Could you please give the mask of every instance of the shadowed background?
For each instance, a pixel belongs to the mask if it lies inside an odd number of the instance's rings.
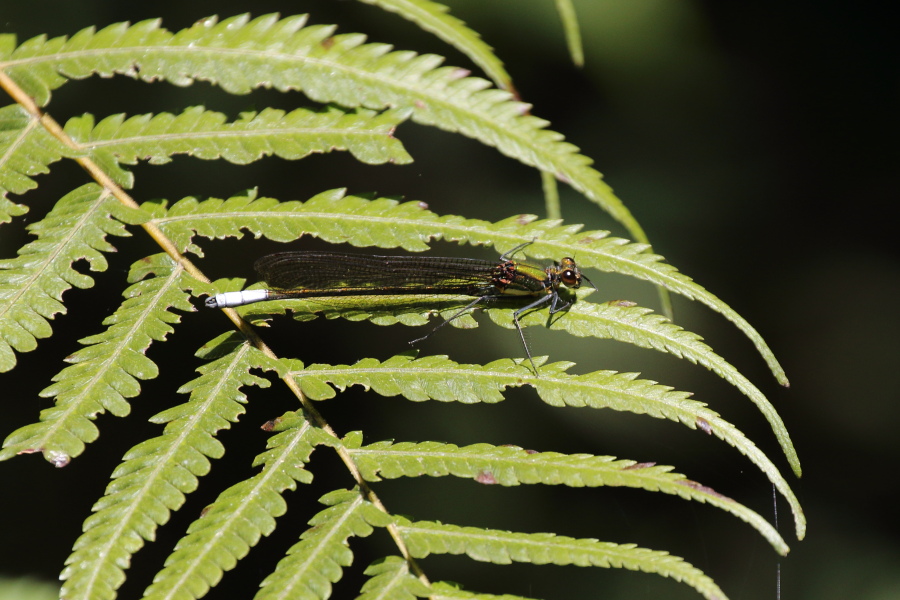
[[[560,333],[528,330],[532,352],[578,363],[573,372],[607,369],[630,371],[694,393],[759,444],[785,473],[807,512],[810,532],[804,542],[795,541],[783,503],[777,520],[793,552],[779,563],[770,548],[746,525],[709,507],[635,490],[481,486],[452,478],[386,482],[376,488],[393,511],[446,522],[630,542],[679,554],[714,578],[731,598],[774,598],[779,567],[783,599],[900,598],[900,526],[896,515],[898,394],[888,375],[897,362],[899,276],[895,227],[897,66],[886,17],[848,2],[730,3],[660,0],[576,2],[585,44],[586,66],[573,68],[550,0],[479,2],[468,0],[448,4],[495,48],[533,111],[590,156],[669,262],[730,304],[763,334],[792,379],[789,391],[778,387],[749,343],[726,320],[702,307],[676,297],[676,317],[760,386],[782,413],[806,471],[799,482],[791,476],[763,419],[738,392],[697,366],[652,352],[605,341],[572,339]],[[528,390],[518,390],[499,405],[466,407],[378,398],[355,390],[319,406],[339,432],[366,429],[368,439],[509,443],[535,449],[602,454],[675,465],[677,470],[773,518],[771,487],[752,465],[722,443],[670,423],[605,411],[551,409]],[[538,173],[468,139],[406,123],[397,132],[416,162],[407,166],[366,166],[339,152],[292,162],[269,158],[244,167],[179,157],[166,166],[137,165],[135,198],[226,197],[259,185],[259,194],[290,201],[336,187],[427,202],[431,210],[493,220],[543,210]],[[100,417],[101,439],[61,472],[30,456],[2,463],[0,575],[54,578],[109,474],[133,441],[160,433],[146,418],[186,398],[174,393],[199,364],[192,352],[226,326],[222,315],[200,312],[186,315],[171,343],[154,345],[149,354],[168,377],[146,383],[129,420]],[[446,54],[448,63],[471,67],[466,59],[398,17],[355,2],[157,2],[143,8],[110,2],[34,2],[0,7],[0,27],[24,40],[37,34],[64,35],[88,26],[158,17],[173,31],[209,14],[312,13],[311,23],[340,23],[340,32],[359,31],[403,49]],[[121,250],[92,290],[67,292],[70,313],[53,323],[58,336],[21,359],[20,372],[4,375],[3,435],[32,420],[49,402],[37,396],[81,337],[95,333],[99,321],[116,307],[129,263],[157,249],[140,235],[112,242]],[[609,570],[479,564],[463,558],[439,557],[424,561],[430,577],[456,579],[472,590],[550,598],[695,598],[691,589],[658,577]],[[205,82],[182,88],[119,78],[73,82],[56,92],[48,110],[60,123],[74,115],[176,111],[198,103],[235,117],[242,110],[310,105],[302,95],[262,91],[231,97]],[[153,544],[138,554],[121,598],[138,596],[186,526],[221,487],[253,472],[247,459],[265,446],[257,425],[295,406],[284,391],[252,393],[247,415],[221,438],[230,451]],[[312,323],[281,322],[265,335],[278,353],[313,361],[351,363],[360,357],[359,338],[374,342],[364,355],[383,359],[402,351],[419,330],[320,320]],[[321,452],[313,456],[314,485],[286,495],[291,507],[280,526],[209,598],[244,598],[298,535],[322,492],[351,483],[339,464]],[[522,355],[516,334],[482,318],[474,332],[447,328],[420,346],[423,354],[444,353],[463,363]],[[207,242],[200,266],[210,277],[252,277],[253,259],[282,247],[262,240]],[[57,197],[88,178],[74,165],[59,163],[24,200],[32,208],[24,223],[40,219]],[[600,289],[591,299],[631,299],[656,308],[654,289],[626,278],[588,272]],[[625,235],[621,228],[577,194],[561,187],[565,220]],[[5,258],[29,238],[20,220],[0,228],[0,250]],[[336,599],[353,596],[366,561],[362,555],[335,590]],[[434,243],[435,252],[492,258],[493,250]],[[375,552],[391,551],[388,543],[374,537],[358,544]],[[325,247],[304,239],[292,248]]]

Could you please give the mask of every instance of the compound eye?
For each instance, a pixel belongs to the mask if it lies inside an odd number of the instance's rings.
[[[560,276],[561,281],[568,287],[577,287],[580,283],[580,277],[576,270],[570,269],[565,269]]]

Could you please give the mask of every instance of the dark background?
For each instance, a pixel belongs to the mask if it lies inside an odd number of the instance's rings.
[[[378,490],[393,511],[425,519],[525,531],[547,531],[670,550],[712,575],[731,598],[775,598],[779,570],[782,599],[900,598],[900,528],[896,514],[898,395],[890,374],[898,360],[898,266],[894,214],[896,154],[897,61],[888,16],[850,2],[728,3],[663,0],[576,2],[585,43],[586,66],[573,68],[550,1],[467,2],[451,2],[452,9],[495,47],[533,111],[589,155],[647,231],[657,252],[735,308],[764,335],[790,376],[792,388],[779,388],[747,342],[728,322],[702,307],[676,297],[677,322],[701,334],[766,393],[783,415],[806,471],[801,481],[792,478],[761,416],[738,392],[693,364],[611,342],[576,340],[548,332],[528,332],[534,352],[579,362],[574,373],[604,368],[631,371],[695,393],[767,451],[788,477],[810,519],[807,539],[798,543],[782,501],[777,522],[793,551],[781,561],[749,526],[706,506],[634,490],[553,490],[542,486],[490,487],[450,478],[380,483]],[[667,422],[603,411],[550,409],[524,389],[497,406],[420,405],[353,391],[320,407],[339,432],[366,429],[368,439],[509,443],[536,449],[603,454],[667,464],[774,519],[770,486],[744,458],[719,442]],[[292,163],[273,158],[243,167],[179,157],[167,166],[136,166],[135,199],[228,196],[252,186],[277,199],[303,199],[332,187],[425,201],[433,211],[489,219],[543,211],[538,174],[468,139],[406,123],[397,133],[417,162],[408,166],[364,166],[339,153]],[[222,329],[220,315],[187,314],[171,342],[149,351],[167,377],[145,383],[129,420],[100,417],[101,439],[61,472],[30,456],[2,463],[0,575],[55,579],[92,503],[101,495],[110,472],[135,440],[160,433],[146,418],[185,399],[173,391],[192,377],[194,348]],[[360,31],[401,48],[448,55],[448,63],[471,67],[467,60],[399,18],[358,2],[157,2],[145,7],[111,2],[28,2],[0,6],[0,27],[24,40],[36,34],[69,35],[83,27],[159,16],[175,31],[208,14],[312,13],[312,23],[339,23],[341,32]],[[20,369],[4,376],[3,435],[34,419],[49,401],[38,397],[77,339],[96,332],[97,322],[115,308],[129,263],[156,249],[137,232],[134,238],[113,241],[120,251],[93,290],[68,292],[69,314],[55,321],[56,338],[21,358]],[[612,570],[488,565],[453,557],[425,560],[431,578],[457,580],[472,590],[550,598],[695,598],[690,588],[656,577]],[[243,110],[308,104],[301,95],[260,92],[234,98],[202,82],[186,89],[119,78],[71,83],[55,93],[48,110],[60,123],[74,115],[176,111],[198,103],[234,116]],[[265,445],[257,425],[294,406],[278,386],[272,393],[252,392],[247,416],[221,436],[229,452],[154,543],[140,553],[120,597],[138,596],[186,526],[219,489],[252,472],[248,460]],[[311,361],[350,363],[359,358],[358,336],[378,342],[368,354],[382,359],[405,349],[411,330],[332,322],[283,325],[266,334],[278,352]],[[292,507],[278,529],[209,598],[250,597],[253,585],[295,539],[322,492],[351,482],[323,451],[314,457],[315,484],[287,496]],[[479,331],[443,331],[420,349],[469,363],[520,354],[516,335],[483,322]],[[45,214],[53,200],[87,178],[73,165],[60,163],[24,201],[32,208],[27,217],[0,228],[0,250],[9,257],[28,237],[21,227]],[[262,241],[208,242],[202,268],[212,277],[250,275],[254,258],[277,247]],[[602,299],[628,298],[656,307],[654,290],[626,278],[591,273]],[[576,194],[563,189],[565,219],[625,235],[623,230]],[[333,597],[352,598],[367,560],[363,551],[390,552],[390,544],[377,536],[358,543],[360,554]],[[490,257],[492,251],[437,244],[436,251]]]

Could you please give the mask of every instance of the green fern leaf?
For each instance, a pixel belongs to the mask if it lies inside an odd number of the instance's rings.
[[[637,379],[637,374],[599,371],[582,375],[570,375],[565,372],[573,363],[554,363],[540,366],[540,377],[535,377],[522,360],[503,359],[484,365],[458,364],[442,356],[415,357],[400,354],[380,363],[374,359],[363,359],[352,365],[303,365],[300,361],[282,360],[285,369],[311,400],[323,400],[336,396],[331,384],[341,390],[353,385],[360,385],[386,397],[401,395],[412,401],[428,400],[495,403],[503,400],[502,391],[510,387],[529,385],[535,388],[541,400],[553,406],[608,408],[667,419],[715,435],[745,455],[763,472],[789,503],[794,514],[796,533],[801,540],[805,535],[806,520],[798,500],[778,469],[761,450],[738,429],[702,403],[688,398],[689,394],[649,380]]]
[[[437,442],[409,443],[378,442],[361,447],[361,436],[357,435],[345,440],[345,444],[366,481],[380,481],[382,477],[389,478],[450,475],[473,479],[479,483],[504,485],[537,484],[564,485],[575,487],[623,486],[661,492],[700,502],[706,502],[730,513],[744,521],[761,533],[780,554],[786,555],[789,549],[777,531],[757,513],[729,498],[671,471],[673,467],[641,464],[608,456],[568,455],[552,452],[533,452],[515,447],[475,444],[461,448],[455,445]]]
[[[139,159],[148,159],[153,164],[162,164],[170,161],[174,154],[187,154],[206,160],[223,158],[235,164],[247,164],[269,154],[288,159],[298,159],[313,153],[322,153],[334,150],[348,150],[360,161],[371,164],[390,162],[405,164],[412,161],[400,142],[392,136],[393,130],[408,116],[409,111],[386,111],[380,114],[367,110],[347,112],[331,107],[319,113],[300,108],[289,113],[274,109],[266,109],[259,113],[245,112],[235,122],[227,123],[225,114],[192,106],[179,115],[167,114],[135,116],[127,119],[121,114],[108,117],[95,126],[92,115],[71,119],[64,130],[99,162],[135,164]]]
[[[648,246],[609,236],[607,231],[580,232],[581,225],[562,225],[556,220],[536,220],[533,216],[521,215],[494,223],[451,215],[441,216],[427,210],[421,202],[399,202],[387,199],[369,200],[355,196],[344,196],[344,190],[330,190],[303,202],[280,202],[270,198],[256,198],[255,194],[234,197],[227,200],[212,199],[200,202],[192,198],[181,200],[167,210],[161,204],[145,203],[141,208],[153,215],[153,222],[171,238],[179,249],[203,253],[190,241],[194,234],[210,238],[243,237],[245,229],[256,235],[283,242],[293,241],[304,235],[312,235],[333,243],[350,243],[357,246],[398,247],[411,251],[428,250],[427,240],[465,241],[478,245],[495,245],[501,252],[533,240],[524,251],[537,258],[557,260],[565,256],[577,256],[581,268],[594,267],[643,279],[705,304],[731,321],[751,339],[778,379],[786,384],[783,370],[758,332],[729,306],[649,251]]]
[[[194,310],[185,291],[197,281],[188,276],[164,254],[143,259],[132,266],[128,282],[136,282],[123,293],[127,300],[103,323],[109,327],[105,332],[80,340],[86,346],[66,359],[71,364],[53,378],[54,383],[41,392],[41,397],[56,397],[55,406],[41,412],[40,422],[23,427],[8,436],[0,453],[0,461],[17,454],[41,451],[46,459],[60,467],[84,451],[84,444],[95,440],[99,433],[93,421],[98,413],[107,411],[122,418],[131,411],[127,400],[140,394],[139,380],[154,379],[158,373],[157,365],[144,355],[153,341],[163,341],[168,334],[174,331],[171,325],[180,321],[180,317],[169,311],[169,306],[186,311]],[[149,273],[155,277],[141,281]]]
[[[98,32],[87,28],[69,39],[40,37],[27,41],[10,53],[0,54],[0,67],[42,106],[49,100],[50,92],[67,81],[59,73],[75,79],[98,75],[125,74],[148,81],[164,79],[181,86],[200,79],[218,84],[228,92],[241,94],[263,85],[280,90],[300,90],[315,101],[379,110],[388,107],[413,109],[412,118],[418,122],[469,136],[495,148],[504,154],[556,176],[598,204],[626,226],[636,240],[646,243],[647,237],[627,209],[574,145],[564,142],[561,134],[546,129],[548,122],[528,114],[528,106],[513,99],[509,92],[489,88],[489,83],[455,67],[439,67],[443,58],[406,51],[393,51],[385,44],[367,44],[360,34],[333,35],[334,26],[305,26],[305,17],[262,16],[251,21],[246,14],[219,22],[213,16],[175,34],[161,29],[158,20],[112,25]]]
[[[25,214],[28,210],[27,206],[10,201],[6,196],[6,191],[0,191],[0,225],[11,221],[13,217]]]
[[[55,138],[31,115],[23,108],[17,104],[0,108],[0,224],[7,222],[13,217],[26,213],[28,207],[9,201],[6,197],[8,193],[21,194],[38,186],[33,176],[49,172],[48,165],[66,156],[74,156],[73,151],[62,144]]]
[[[407,355],[399,355],[382,362],[370,358],[361,360],[353,365],[325,365],[317,364],[305,366],[300,361],[282,360],[290,376],[296,380],[307,397],[313,400],[322,400],[336,396],[334,390],[327,382],[342,390],[352,385],[360,385],[383,396],[402,395],[412,401],[438,400],[443,402],[480,403],[497,403],[504,399],[502,392],[506,388],[524,384],[531,373],[521,362],[506,359],[493,362],[483,366],[470,364],[462,365],[449,360],[446,356],[430,356],[418,358]]]
[[[256,458],[254,465],[265,465],[260,473],[223,491],[210,507],[189,527],[187,535],[181,539],[145,594],[145,598],[154,599],[169,598],[199,598],[220,580],[223,571],[231,569],[263,535],[271,533],[275,527],[275,519],[286,511],[286,504],[281,495],[287,489],[295,490],[297,482],[309,483],[313,476],[304,467],[316,445],[334,443],[332,438],[296,413],[288,413],[272,426],[281,433],[270,438],[267,451]]]
[[[428,250],[427,240],[441,235],[430,233],[439,222],[463,224],[470,221],[457,216],[440,217],[425,209],[422,202],[399,203],[395,200],[382,198],[374,200],[345,194],[345,190],[337,189],[323,192],[304,202],[295,201],[281,202],[271,198],[257,198],[255,192],[225,200],[209,199],[201,202],[191,197],[176,202],[170,209],[159,203],[144,203],[141,208],[153,216],[153,221],[182,251],[203,252],[190,241],[196,235],[213,239],[243,236],[245,232],[283,242],[293,241],[304,235],[312,235],[333,243],[350,243],[359,247],[374,246],[385,248],[401,247],[410,251]],[[464,239],[449,232],[446,239]]]
[[[510,90],[512,86],[511,78],[490,46],[483,41],[478,33],[467,27],[464,22],[449,14],[449,7],[430,0],[360,0],[365,3],[375,5],[385,10],[396,13],[402,17],[417,24],[421,29],[432,33],[464,54],[484,71],[498,87]]]
[[[65,313],[61,295],[71,287],[88,288],[94,284],[92,278],[77,271],[71,266],[74,261],[85,259],[93,272],[106,270],[107,263],[102,253],[115,250],[106,240],[107,235],[129,236],[124,224],[137,224],[145,221],[145,215],[139,211],[125,207],[96,184],[88,184],[71,192],[61,199],[46,217],[27,228],[39,238],[20,249],[18,258],[0,260],[0,372],[9,371],[16,363],[14,351],[27,352],[37,347],[37,339],[48,337],[53,333],[49,322],[56,314]]]
[[[372,577],[362,585],[362,592],[356,600],[413,600],[418,597],[425,597],[430,595],[429,588],[409,572],[409,564],[399,556],[389,556],[374,563],[366,569],[365,574]]]
[[[429,596],[430,600],[533,600],[522,596],[506,594],[498,595],[491,594],[473,593],[459,589],[458,585],[446,582],[433,582],[430,587],[431,590]]]
[[[83,533],[76,542],[61,578],[65,580],[61,597],[111,599],[126,577],[124,571],[133,555],[143,546],[144,540],[154,540],[156,528],[168,521],[170,512],[183,505],[184,495],[196,489],[199,477],[210,471],[209,458],[221,458],[225,448],[214,436],[220,430],[235,422],[244,411],[242,405],[247,400],[240,388],[246,386],[269,387],[268,380],[248,374],[251,367],[278,371],[278,365],[259,351],[250,346],[236,333],[227,333],[210,345],[207,354],[227,353],[199,369],[202,375],[178,391],[192,393],[186,404],[167,410],[152,419],[158,423],[167,423],[164,434],[140,443],[129,451],[114,472],[105,494],[93,507],[94,514],[85,521]]]
[[[458,526],[426,521],[411,522],[402,518],[397,518],[397,528],[414,558],[424,558],[431,554],[465,554],[474,560],[499,564],[509,564],[513,562],[526,562],[538,565],[549,564],[624,568],[662,575],[690,585],[708,599],[726,599],[725,595],[711,579],[681,558],[666,553],[638,547],[633,544],[616,544],[589,539],[578,539],[547,533],[531,534]]]
[[[563,330],[577,336],[591,336],[613,339],[652,349],[666,352],[704,366],[736,387],[756,405],[769,423],[790,465],[799,478],[802,472],[797,454],[786,428],[780,416],[762,392],[729,363],[712,351],[710,347],[700,341],[700,336],[679,327],[661,315],[655,314],[649,309],[627,305],[616,301],[600,304],[581,301],[574,304],[567,310],[565,316],[554,320],[549,324],[549,328]],[[520,319],[522,326],[537,325],[547,325],[547,315],[533,312]],[[491,319],[506,327],[513,327],[511,315],[502,315],[500,310],[488,310]]]
[[[584,56],[579,24],[577,18],[574,7],[571,0],[555,0],[556,8],[560,16],[570,55],[574,64],[580,67],[584,65]]]
[[[350,537],[368,537],[373,532],[373,526],[384,527],[392,522],[389,516],[364,499],[358,490],[337,490],[322,497],[319,501],[329,507],[316,515],[308,522],[312,527],[303,533],[299,542],[289,549],[285,558],[280,561],[274,572],[261,583],[261,589],[253,600],[272,600],[278,598],[310,599],[329,598],[333,584],[341,578],[343,568],[352,565],[353,554],[348,545]]]

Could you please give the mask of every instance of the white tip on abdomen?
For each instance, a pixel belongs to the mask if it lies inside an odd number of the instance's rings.
[[[221,293],[207,299],[205,303],[208,308],[223,308],[240,306],[266,300],[269,295],[269,290],[246,290],[242,291]]]

